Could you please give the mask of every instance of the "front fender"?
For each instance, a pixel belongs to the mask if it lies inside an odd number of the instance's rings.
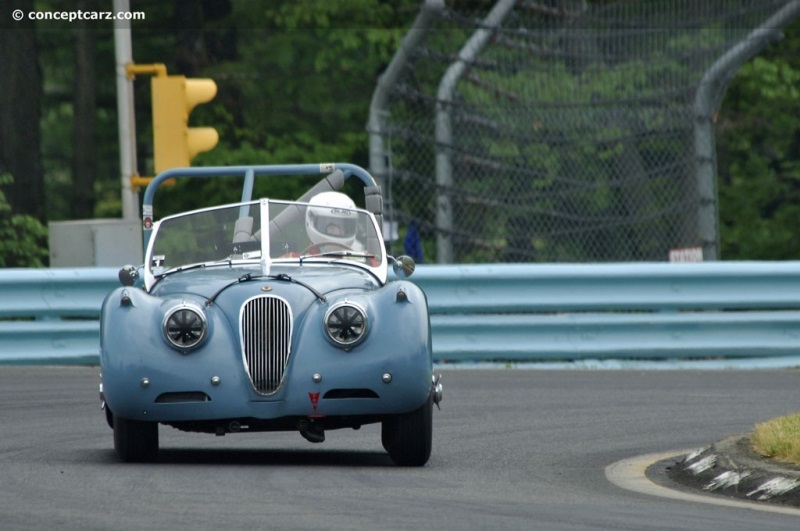
[[[213,376],[227,383],[226,388],[240,390],[241,400],[246,400],[246,382],[241,366],[241,355],[229,322],[219,309],[204,307],[208,329],[206,338],[196,349],[184,353],[168,345],[163,336],[163,321],[167,311],[190,297],[160,298],[134,288],[117,288],[106,297],[101,310],[100,359],[105,400],[113,413],[129,418],[139,418],[143,411],[133,404],[140,403],[144,394],[154,399],[159,390],[168,388],[172,391],[199,391],[197,381],[202,381],[211,389]],[[151,389],[143,389],[143,378],[152,383]],[[198,367],[202,367],[209,374],[198,375]],[[199,306],[203,306],[203,300],[192,300]]]
[[[290,381],[288,388],[298,387],[309,393],[319,392],[324,396],[330,385],[346,387],[362,387],[373,389],[384,399],[397,396],[397,406],[410,411],[417,408],[427,400],[431,389],[432,363],[431,338],[427,302],[424,292],[412,283],[404,281],[391,282],[376,291],[337,293],[330,294],[325,302],[308,311],[295,338],[295,351],[289,372]],[[323,319],[328,308],[344,300],[363,306],[369,318],[366,339],[350,350],[345,350],[331,342],[324,331]],[[323,378],[320,384],[308,387],[315,373]],[[392,375],[390,384],[382,381],[385,374]]]

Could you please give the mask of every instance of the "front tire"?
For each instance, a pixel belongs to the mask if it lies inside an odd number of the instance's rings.
[[[431,395],[423,406],[409,413],[397,415],[382,422],[382,443],[394,463],[400,466],[419,467],[426,464],[431,454],[432,446],[432,413],[433,401]]]
[[[159,444],[158,435],[158,423],[131,420],[113,416],[114,448],[119,458],[125,462],[152,462],[157,457]]]

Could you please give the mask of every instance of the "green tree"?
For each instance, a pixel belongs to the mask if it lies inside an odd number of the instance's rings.
[[[721,108],[717,130],[721,239],[722,257],[727,260],[777,260],[800,259],[800,242],[797,226],[800,213],[800,87],[800,21],[787,29],[783,40],[772,45],[765,52],[743,67],[731,84]]]
[[[13,213],[2,188],[13,185],[13,177],[9,174],[3,172],[0,176],[0,267],[42,267],[46,265],[48,256],[47,247],[47,229],[39,220],[28,214]]]
[[[388,63],[420,7],[420,0],[273,0],[266,2],[219,0],[196,2],[137,0],[130,8],[147,12],[147,21],[133,24],[134,59],[140,63],[165,62],[171,74],[215,78],[219,88],[218,96],[192,113],[192,124],[215,126],[221,133],[220,145],[194,160],[197,165],[254,164],[331,161],[349,161],[367,165],[367,122],[370,98],[381,70]],[[27,212],[43,220],[71,219],[76,216],[114,217],[120,214],[119,167],[113,30],[107,23],[79,27],[75,24],[39,21],[0,32],[0,47],[7,66],[0,89],[0,146],[0,169],[18,177],[6,190],[7,201],[17,213]],[[797,84],[800,24],[796,24],[758,59],[747,65],[733,81],[721,110],[718,131],[722,256],[726,259],[780,259],[800,257],[800,244],[794,236],[800,166]],[[513,135],[497,139],[486,149],[493,157],[532,160],[530,190],[513,191],[519,197],[542,197],[542,210],[554,205],[562,191],[552,185],[552,175],[570,172],[571,162],[546,145],[521,142]],[[183,184],[159,193],[159,215],[201,202],[238,199],[237,186],[206,182]],[[143,76],[135,82],[139,170],[144,175],[153,172],[149,80]],[[571,158],[601,160],[597,178],[609,180],[625,160],[614,140],[626,124],[616,124],[601,149],[587,145]],[[512,212],[488,227],[484,238],[491,251],[509,238],[529,238],[529,234],[512,234],[503,227],[515,225]],[[266,182],[256,193],[281,197],[296,197],[309,183],[300,179],[289,182]],[[586,192],[584,212],[602,213],[614,198],[608,193]],[[570,253],[538,238],[531,243],[544,257]],[[580,68],[558,72],[561,90],[580,79]],[[38,0],[37,9],[74,9],[74,3],[58,0]],[[586,99],[605,89],[621,90],[612,80],[599,79]],[[448,29],[431,37],[461,43],[464,39]],[[514,89],[524,90],[531,78],[507,76]],[[632,76],[621,89],[635,92],[637,79]],[[622,237],[609,232],[597,235],[600,242]],[[486,96],[469,90],[463,94],[470,101]],[[480,200],[487,195],[477,183],[472,193]],[[665,150],[642,141],[640,150]],[[99,0],[82,0],[90,8]]]
[[[41,163],[39,122],[41,109],[42,87],[42,74],[39,63],[39,48],[34,31],[24,22],[17,26],[0,30],[0,55],[3,61],[3,73],[0,77],[0,172],[9,172],[18,176],[18,182],[9,185],[7,192],[8,200],[15,212],[28,214],[43,220],[46,215],[44,188],[44,176]],[[0,22],[11,14],[15,8],[28,12],[34,9],[34,0],[0,0]]]
[[[419,8],[418,0],[396,0],[389,2],[374,0],[277,0],[269,2],[237,2],[219,19],[222,10],[194,10],[203,32],[193,34],[193,48],[196,56],[191,73],[181,70],[181,62],[169,46],[145,46],[154,43],[155,33],[151,27],[133,33],[136,62],[164,62],[171,73],[213,78],[218,86],[218,94],[213,101],[196,108],[191,117],[192,124],[214,126],[220,133],[220,145],[192,161],[197,165],[212,165],[333,162],[352,162],[366,166],[368,162],[366,125],[370,99],[380,72],[390,60]],[[191,207],[198,201],[236,201],[238,192],[237,186],[210,182],[180,183],[172,189],[159,191],[159,213]],[[144,175],[151,171],[149,94],[141,92],[140,81],[137,85],[137,124],[141,165]],[[298,197],[316,178],[298,179],[287,182],[262,182],[257,184],[256,194],[286,198]],[[174,3],[175,13],[189,9],[182,3]]]

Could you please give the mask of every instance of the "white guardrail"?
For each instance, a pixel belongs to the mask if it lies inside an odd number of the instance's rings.
[[[800,262],[710,262],[702,263],[539,264],[419,265],[412,279],[427,292],[431,315],[434,357],[436,362],[579,362],[589,360],[640,360],[653,361],[785,358],[800,355]],[[116,268],[84,268],[80,269],[0,269],[0,363],[97,364],[99,352],[99,309],[104,296],[118,285]]]

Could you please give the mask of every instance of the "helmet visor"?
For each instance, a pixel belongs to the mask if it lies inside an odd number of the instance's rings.
[[[320,234],[337,238],[350,237],[356,233],[357,219],[357,215],[353,212],[341,209],[314,209],[312,221],[314,229]]]

